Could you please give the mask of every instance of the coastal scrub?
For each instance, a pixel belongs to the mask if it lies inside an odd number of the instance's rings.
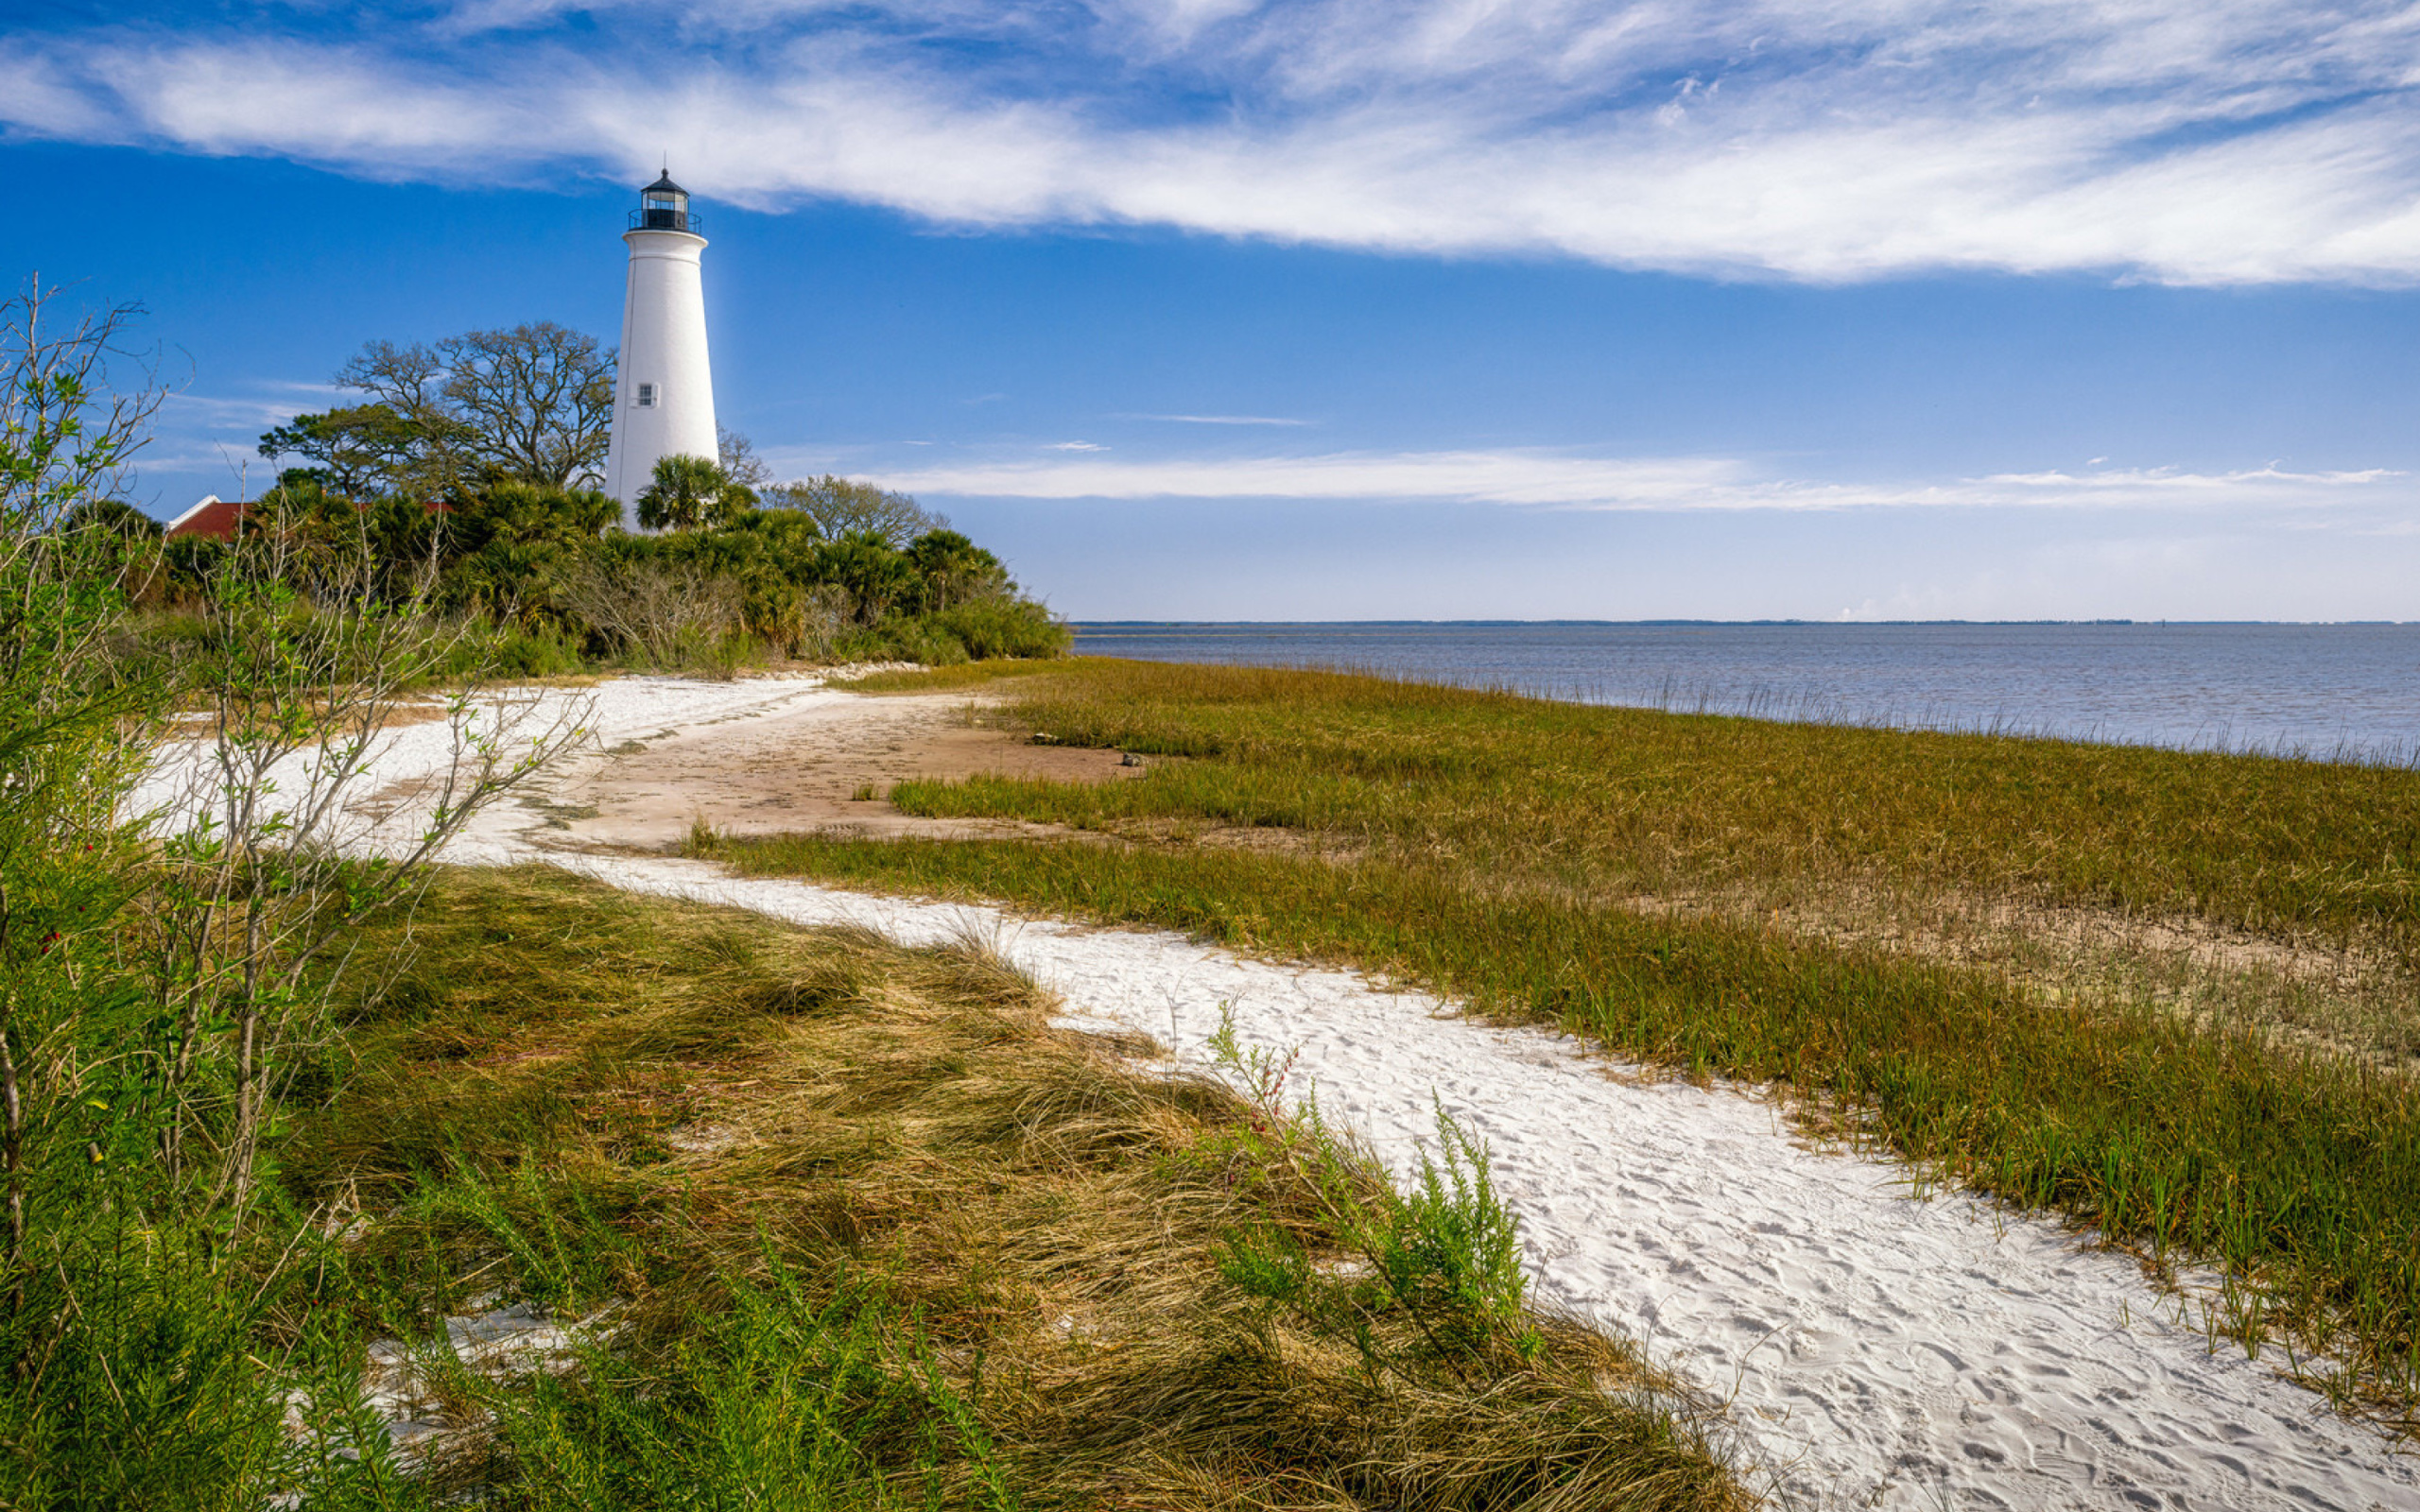
[[[327,1506],[988,1508],[1066,1506],[1732,1509],[1752,1504],[1713,1445],[1717,1418],[1623,1342],[1529,1312],[1504,1257],[1510,1223],[1460,1147],[1426,1194],[1399,1194],[1365,1157],[1300,1116],[1276,1080],[1237,1068],[1253,1097],[1154,1062],[1155,1046],[1052,1027],[1053,1001],[979,943],[908,951],[859,931],[804,931],[728,910],[638,898],[536,868],[441,873],[415,919],[372,925],[365,951],[409,950],[401,969],[346,996],[346,1055],[287,1105],[277,1177],[286,1229],[248,1240],[228,1286],[161,1291],[150,1329],[92,1333],[74,1378],[95,1391],[71,1413],[9,1420],[0,1501],[36,1504],[251,1505],[281,1491]],[[101,1377],[159,1394],[180,1339],[215,1372],[210,1421],[170,1436],[120,1431]],[[540,1341],[483,1355],[463,1342],[484,1332]],[[1368,1284],[1341,1279],[1363,1253],[1391,1266]]]

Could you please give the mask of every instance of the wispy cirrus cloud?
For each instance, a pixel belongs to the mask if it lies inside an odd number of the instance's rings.
[[[2385,0],[2019,0],[1980,8],[1961,0],[1511,0],[1478,7],[1461,0],[1096,0],[1091,4],[749,0],[711,5],[478,0],[433,11],[233,7],[189,26],[129,25],[0,36],[0,118],[16,133],[293,158],[367,175],[526,179],[648,171],[667,146],[700,193],[769,208],[838,197],[957,225],[1162,225],[1216,234],[1440,254],[1552,253],[1625,266],[1839,281],[1945,268],[2096,272],[2204,284],[2420,278],[2420,7]]]
[[[340,391],[330,386],[308,386],[297,383],[255,386],[269,391],[249,395],[204,394],[172,389],[162,396],[160,414],[164,423],[174,428],[259,432],[292,421],[301,405],[333,403]]]
[[[2349,506],[2410,508],[2413,492],[2409,474],[2386,469],[2307,472],[2274,466],[2213,473],[2172,469],[2113,469],[2003,473],[1927,482],[1874,484],[1788,477],[1745,460],[1717,457],[1605,457],[1540,448],[1219,458],[1006,460],[885,471],[872,474],[884,486],[931,495],[1038,499],[1177,499],[1272,498],[1483,504],[1637,511],[1833,510],[1885,507],[2341,508]]]
[[[1115,417],[1122,420],[1217,426],[1280,427],[1298,427],[1309,424],[1309,421],[1294,418],[1247,415],[1149,414],[1128,414]]]

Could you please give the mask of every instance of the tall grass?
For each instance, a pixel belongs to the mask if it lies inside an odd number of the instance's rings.
[[[1365,677],[1105,660],[1068,662],[1066,675],[1016,681],[1018,719],[1059,741],[1175,758],[1133,783],[908,786],[893,799],[917,813],[993,813],[1089,826],[1156,817],[1342,831],[1418,855],[1596,886],[1807,883],[1865,876],[2377,945],[2420,964],[2420,770],[1979,734],[1876,730],[1576,705]]]
[[[1406,1199],[1369,1160],[1278,1105],[1124,1059],[1150,1048],[1051,1028],[1052,1000],[978,947],[908,952],[851,931],[813,933],[530,871],[441,875],[409,930],[409,968],[348,998],[347,1054],[286,1114],[277,1174],[291,1227],[208,1287],[162,1290],[57,1367],[155,1387],[132,1429],[203,1419],[187,1437],[52,1434],[38,1463],[17,1420],[0,1448],[0,1503],[247,1506],[287,1493],[313,1506],[957,1508],[1396,1506],[1446,1512],[1613,1506],[1715,1511],[1750,1504],[1710,1443],[1707,1412],[1623,1343],[1528,1313],[1499,1261],[1507,1222],[1464,1160],[1426,1196]],[[1362,1243],[1399,1258],[1400,1296],[1366,1297],[1349,1319],[1257,1290],[1221,1260],[1279,1241],[1316,1264]],[[392,1452],[360,1384],[366,1341],[380,1334],[411,1343],[443,1433],[407,1457]],[[442,1321],[506,1302],[581,1329],[560,1357],[478,1367],[448,1354]],[[177,1386],[180,1359],[216,1371]]]
[[[1754,919],[1631,907],[1634,891],[1732,877],[1812,889],[1878,876],[2004,896],[2094,903],[2367,941],[2408,955],[2418,937],[2408,898],[2420,776],[2406,771],[1969,736],[1806,728],[1541,704],[1500,696],[1309,674],[1094,662],[1018,683],[1017,716],[1053,738],[1163,756],[1141,780],[1096,786],[983,779],[898,784],[891,800],[911,813],[1004,815],[1153,836],[1167,824],[1284,826],[1351,843],[1314,854],[1164,844],[861,842],[815,836],[718,841],[711,848],[746,872],[799,874],[1178,928],[1248,949],[1348,962],[1461,996],[1496,1014],[1552,1022],[1685,1073],[1788,1083],[1820,1122],[1912,1157],[1930,1176],[2075,1216],[2155,1266],[2216,1258],[2232,1278],[2211,1325],[2254,1349],[2336,1350],[2313,1381],[2410,1427],[2420,1381],[2420,1106],[2409,1078],[2365,1058],[2283,1044],[2253,1024],[2202,1022],[2124,1001],[2052,1000],[1996,971],[1773,930]]]

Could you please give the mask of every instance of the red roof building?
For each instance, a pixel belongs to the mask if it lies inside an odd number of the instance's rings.
[[[207,495],[166,525],[164,533],[166,538],[200,536],[225,541],[233,539],[248,506],[242,501],[224,501],[213,494]]]
[[[164,537],[204,537],[223,541],[234,540],[241,524],[259,501],[224,501],[214,495],[206,495],[164,527]],[[449,503],[437,499],[422,506],[430,514],[450,514],[454,507]],[[353,507],[366,513],[373,507],[370,503],[358,502]]]

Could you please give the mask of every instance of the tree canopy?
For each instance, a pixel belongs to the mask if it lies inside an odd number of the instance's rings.
[[[444,613],[486,617],[527,651],[522,671],[557,671],[602,657],[645,665],[721,664],[735,656],[916,658],[1060,654],[1067,636],[1043,605],[1022,595],[999,560],[906,494],[830,474],[780,484],[742,434],[721,430],[716,455],[660,457],[633,503],[637,531],[626,530],[623,506],[596,490],[613,418],[613,354],[589,337],[547,321],[419,343],[368,342],[337,377],[362,402],[296,418],[261,437],[259,452],[283,466],[277,485],[250,501],[233,542],[184,537],[155,546],[164,597],[199,593],[221,556],[273,548],[306,592],[317,577],[362,582],[399,600],[420,593]]]
[[[472,331],[426,344],[372,340],[336,374],[337,384],[366,398],[363,404],[301,416],[263,437],[259,450],[266,457],[302,456],[325,486],[349,499],[398,494],[429,500],[451,498],[491,483],[515,481],[556,489],[595,486],[600,481],[611,435],[614,353],[589,335],[551,321],[536,321],[503,330]]]
[[[304,470],[329,490],[346,498],[366,499],[400,490],[424,448],[422,427],[383,403],[295,416],[293,421],[262,436],[257,451],[271,461],[286,456],[302,456],[310,464]]]
[[[813,520],[823,536],[836,540],[857,531],[870,532],[896,550],[927,532],[948,527],[948,519],[923,507],[908,494],[887,490],[868,483],[827,474],[761,489],[757,500],[764,507],[800,510]]]

